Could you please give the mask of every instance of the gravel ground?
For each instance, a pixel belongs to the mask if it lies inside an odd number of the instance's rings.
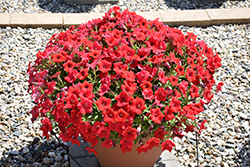
[[[85,5],[67,5],[63,3],[63,0],[0,0],[0,13],[44,13],[48,12],[57,13],[59,12],[64,13],[77,13],[90,12],[99,13],[108,11],[109,8],[115,5],[119,6],[123,9],[128,9],[131,11],[144,12],[148,11],[167,10],[181,10],[196,9],[219,8],[237,8],[250,7],[250,0],[236,1],[222,1],[214,3],[214,2],[207,3],[203,2],[196,3],[192,0],[121,0],[116,4],[111,4]]]
[[[208,119],[207,128],[199,137],[199,164],[204,167],[215,166],[227,167],[229,166],[250,167],[250,124],[250,28],[250,24],[234,25],[229,25],[212,26],[204,28],[180,26],[178,28],[184,31],[194,32],[199,38],[203,40],[210,46],[217,50],[222,60],[223,67],[221,67],[216,75],[216,79],[225,83],[222,91],[215,95],[209,106],[205,106],[206,111],[199,116]],[[0,166],[43,167],[50,167],[59,166],[65,167],[69,166],[68,153],[68,143],[61,144],[53,138],[49,140],[40,137],[42,133],[39,129],[40,124],[39,120],[32,123],[30,120],[31,116],[26,113],[31,110],[32,106],[31,96],[27,93],[27,81],[28,77],[26,73],[28,62],[35,60],[35,55],[39,50],[43,50],[50,37],[54,34],[65,30],[61,29],[45,29],[39,28],[35,29],[15,28],[6,27],[8,28],[0,28]],[[60,12],[64,13],[75,12],[105,12],[113,5],[108,4],[100,5],[64,5],[58,0],[0,0],[0,13],[33,13]],[[181,10],[189,9],[218,8],[238,8],[250,6],[250,0],[215,3],[192,3],[188,1],[172,0],[168,1],[158,0],[148,0],[144,1],[140,0],[120,0],[118,6],[134,11]],[[196,166],[195,134],[190,133],[183,138],[175,140],[176,147],[173,151],[181,167]]]
[[[178,28],[184,31],[194,32],[200,39],[204,40],[210,46],[217,50],[222,59],[223,66],[216,75],[216,80],[223,81],[225,85],[220,93],[216,94],[209,106],[205,106],[206,110],[200,117],[208,118],[207,128],[199,137],[199,163],[204,166],[239,166],[246,167],[250,165],[249,131],[250,109],[250,50],[250,24],[244,24],[240,25],[229,25],[213,26],[205,28],[180,26]],[[54,29],[46,30],[41,28],[35,29],[12,28],[9,27],[0,29],[0,111],[0,162],[15,164],[22,166],[33,163],[42,164],[46,167],[61,166],[68,166],[68,149],[67,145],[61,145],[53,139],[49,140],[41,139],[41,132],[39,129],[40,122],[31,123],[30,116],[26,114],[32,107],[31,97],[27,92],[27,81],[28,77],[26,73],[29,61],[34,61],[37,50],[43,50],[51,35],[62,30],[58,29]],[[182,139],[176,139],[176,148],[172,151],[178,159],[180,166],[195,166],[196,163],[195,134],[190,133]]]

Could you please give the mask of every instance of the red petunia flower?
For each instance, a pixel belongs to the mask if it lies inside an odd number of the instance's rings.
[[[105,73],[109,71],[111,69],[112,63],[105,60],[102,60],[102,62],[101,60],[99,64],[98,62],[99,70],[104,73]]]
[[[216,86],[217,88],[216,92],[217,90],[217,92],[221,91],[221,87],[225,84],[221,82]]]
[[[202,129],[206,129],[206,128],[204,124],[208,121],[205,119],[200,123],[198,123],[199,127],[200,127],[199,132],[200,134]]]
[[[172,85],[173,86],[177,86],[178,85],[177,81],[178,83],[178,77],[176,76],[171,75],[171,77],[169,79]]]
[[[83,80],[88,76],[88,68],[85,68],[81,70],[76,76],[78,79]]]
[[[57,53],[53,55],[52,56],[51,58],[52,60],[53,61],[56,63],[60,63],[66,60],[66,59],[61,53]]]
[[[142,152],[148,153],[147,152],[149,149],[147,145],[140,145],[137,149],[138,154],[140,154]]]
[[[93,108],[92,107],[93,101],[90,100],[86,98],[81,98],[81,100],[77,105],[77,106],[79,109],[82,115],[83,114],[86,115],[84,114],[88,113],[92,112]]]
[[[161,139],[162,141],[164,137],[167,132],[161,128],[158,128],[154,133],[154,135],[155,137]]]
[[[166,101],[166,99],[168,92],[162,87],[161,87],[155,91],[155,96],[158,101]]]
[[[111,148],[113,145],[113,141],[111,139],[107,139],[102,142],[102,146],[105,148]]]
[[[116,29],[114,29],[111,33],[113,34],[115,38],[121,38],[121,36],[125,33],[123,31]]]
[[[89,154],[92,153],[94,153],[94,155],[97,155],[98,153],[94,148],[86,147],[85,148],[87,151],[88,149]]]
[[[207,90],[205,90],[205,92],[203,94],[204,98],[207,102],[208,104],[210,102],[214,95],[213,95],[211,91]]]
[[[148,144],[148,148],[151,149],[156,146],[159,147],[160,141],[158,138],[153,137],[149,139],[146,143],[147,146]]]
[[[107,43],[107,45],[111,47],[119,45],[119,42],[116,38],[112,37],[106,37],[105,40]]]
[[[52,82],[47,83],[47,88],[44,93],[49,94],[47,95],[51,95],[54,91],[56,88],[56,82],[54,81],[50,81]]]
[[[121,85],[121,89],[125,92],[130,95],[133,95],[136,90],[137,86],[136,88],[137,84],[138,83],[133,83],[128,81],[124,81],[124,84]]]
[[[107,123],[111,123],[115,122],[116,117],[118,116],[116,111],[115,113],[112,108],[109,108],[107,109],[106,110],[102,112],[104,117],[104,121]]]
[[[183,81],[178,85],[180,90],[180,92],[184,95],[182,96],[187,97],[186,92],[187,94],[186,90],[189,89],[186,87],[190,84],[188,82],[184,81]]]
[[[120,149],[122,150],[123,154],[126,152],[131,152],[131,150],[134,144],[133,139],[132,141],[124,139],[121,139],[120,144],[121,144]]]
[[[117,102],[117,106],[122,107],[128,104],[131,99],[131,98],[126,92],[122,91],[120,94],[115,97],[115,98]]]
[[[124,79],[131,82],[135,82],[135,75],[133,71],[124,71],[123,74],[123,78],[126,78]]]
[[[108,139],[110,135],[111,132],[110,132],[109,128],[105,127],[103,127],[98,134],[99,139],[100,138],[103,138]]]
[[[145,80],[140,84],[140,86],[142,89],[142,91],[146,90],[151,89],[152,85],[151,82],[149,82]]]
[[[161,145],[162,151],[167,150],[168,150],[170,153],[172,149],[175,145],[171,140],[167,140],[163,142],[162,143]]]
[[[184,113],[185,111],[185,116],[190,119],[195,120],[194,113],[194,108],[190,105],[185,106],[183,108]]]
[[[187,63],[189,64],[192,69],[194,69],[196,66],[195,62],[194,64],[194,59],[190,57],[187,58]]]
[[[139,60],[139,59],[138,55],[135,55],[136,51],[135,50],[131,48],[126,45],[122,45],[125,46],[123,48],[122,55],[127,61],[125,62],[129,63],[134,60]]]
[[[134,29],[134,35],[136,40],[140,41],[144,41],[146,38],[144,33],[143,33],[138,29]]]
[[[101,50],[102,48],[102,46],[99,42],[95,41],[94,41],[91,47],[91,49],[96,50]]]
[[[78,83],[78,84],[82,91],[82,89],[88,89],[91,93],[93,90],[93,84],[88,82],[88,81],[85,80],[83,83]]]
[[[221,61],[222,59],[218,56],[217,52],[216,54],[213,58],[213,63],[215,66],[215,68],[218,68],[222,66]]]
[[[116,62],[118,63],[113,63],[114,69],[113,70],[118,74],[122,73],[127,70],[127,65],[122,62]]]
[[[145,102],[144,100],[138,97],[136,97],[136,98],[132,100],[132,111],[137,114],[141,114],[143,110],[145,110],[146,109]]]
[[[79,96],[81,99],[84,98],[91,100],[95,97],[94,93],[92,93],[90,89],[81,89],[79,92]]]
[[[190,94],[192,98],[195,98],[200,96],[199,93],[199,88],[197,86],[193,85],[192,85],[190,89]]]
[[[151,113],[151,117],[150,118],[157,124],[161,124],[162,119],[164,118],[164,114],[161,112],[160,108],[156,108],[154,109],[150,109]]]
[[[65,107],[69,109],[70,109],[74,106],[78,104],[79,100],[77,96],[74,94],[70,94],[70,95],[64,98],[66,102],[66,106]]]
[[[175,69],[175,70],[179,76],[185,75],[184,74],[184,67],[182,66],[178,63]]]
[[[169,77],[165,76],[165,71],[161,71],[163,72],[159,72],[158,76],[159,74],[159,80],[160,80],[162,84],[166,84],[169,79]]]
[[[142,93],[142,94],[145,99],[152,100],[154,99],[154,97],[152,89],[146,89],[148,90],[144,90]]]
[[[180,107],[181,101],[176,98],[172,98],[171,102],[170,103],[170,108],[171,108],[174,110],[172,111],[176,113],[181,110],[181,105]]]
[[[78,73],[78,72],[75,68],[74,70],[70,70],[68,75],[65,77],[64,78],[67,82],[72,83],[76,80],[76,76]]]
[[[103,96],[101,96],[95,103],[100,111],[104,111],[109,108],[111,107],[111,99],[109,98],[107,98]]]
[[[143,61],[144,60],[148,57],[149,53],[149,49],[142,47],[143,48],[139,48],[138,51],[137,55],[139,56],[139,61]]]
[[[100,132],[104,127],[105,123],[104,122],[96,121],[93,126],[92,129],[95,134],[99,134]]]
[[[44,136],[48,137],[46,138],[49,139],[49,135],[48,132],[51,132],[52,128],[52,125],[50,120],[46,117],[45,118],[41,120],[42,125],[43,124],[41,128],[40,128],[43,132],[43,136]]]
[[[172,113],[174,112],[172,108],[170,108],[167,106],[166,105],[164,112],[165,116],[165,120],[168,121],[169,121],[175,118],[175,115]]]
[[[195,72],[192,68],[188,68],[186,72],[186,76],[188,81],[193,82],[196,80],[195,73]]]
[[[125,129],[126,130],[122,132],[122,135],[125,137],[123,139],[130,141],[132,141],[136,139],[137,137],[137,129],[133,128],[129,126]]]
[[[121,110],[120,108],[117,112],[116,122],[118,122],[119,124],[119,122],[123,123],[130,117],[129,113],[128,113],[121,108]]]
[[[144,70],[141,71],[135,74],[136,78],[137,78],[137,82],[140,84],[144,82],[143,81],[147,80],[146,81],[149,79],[150,73],[148,71]]]
[[[97,59],[101,56],[102,52],[98,50],[92,50],[92,51],[88,53],[88,55],[91,59],[92,56],[93,59]]]
[[[69,72],[73,70],[74,66],[75,68],[77,64],[70,60],[67,61],[67,62],[63,64],[64,70],[65,71]]]

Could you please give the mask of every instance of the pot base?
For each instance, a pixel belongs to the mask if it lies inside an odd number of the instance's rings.
[[[126,152],[123,154],[119,146],[113,148],[107,149],[109,148],[103,148],[100,141],[99,141],[97,146],[95,146],[95,150],[99,153],[96,156],[96,157],[101,165],[103,167],[153,167],[155,163],[159,158],[162,152],[162,151],[161,147],[154,147],[146,153],[142,151],[139,155],[136,148],[140,145],[138,143],[132,148],[131,152]]]

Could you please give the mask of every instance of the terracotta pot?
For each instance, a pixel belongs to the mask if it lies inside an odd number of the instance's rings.
[[[119,146],[108,149],[109,148],[103,148],[100,141],[99,142],[97,146],[95,146],[95,150],[99,153],[95,156],[98,160],[102,167],[153,167],[155,163],[159,158],[162,152],[161,147],[155,147],[148,151],[147,153],[143,152],[139,154],[138,155],[137,148],[139,145],[138,143],[132,148],[131,152],[127,152],[123,154],[119,147]]]

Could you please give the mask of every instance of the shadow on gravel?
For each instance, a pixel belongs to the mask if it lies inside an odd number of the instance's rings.
[[[106,10],[107,8],[112,6],[115,5],[127,8],[129,7],[130,9],[131,5],[131,0],[121,0],[116,4],[108,4],[110,3],[104,4],[100,4],[97,8],[97,4],[90,5],[76,4],[66,4],[65,5],[64,0],[38,0],[38,3],[39,7],[47,11],[54,13],[87,13],[92,11],[96,12],[100,10],[100,6],[103,6],[106,8],[101,10]],[[174,9],[186,10],[201,9],[207,9],[218,8],[223,7],[224,8],[228,6],[227,4],[223,4],[227,1],[225,0],[164,0],[164,4],[155,5],[149,8],[156,8],[160,10],[162,10],[162,6],[169,7],[167,8]],[[140,6],[145,5],[144,0],[137,0],[135,4],[137,5],[135,6]],[[235,1],[235,3],[239,3],[241,1],[245,1],[243,0],[229,0],[231,1]],[[103,12],[108,12],[106,11],[100,11]]]
[[[26,146],[24,146],[19,150],[15,150],[11,149],[8,151],[4,151],[0,159],[0,167],[43,167],[41,166],[47,167],[51,165],[55,165],[62,167],[69,167],[69,160],[68,155],[69,149],[67,145],[61,143],[54,139],[49,139],[47,140],[46,138],[34,137],[32,142],[28,142],[30,143]]]
[[[164,164],[161,162],[162,158],[160,157],[156,162],[154,167],[166,167],[165,164]]]
[[[73,4],[66,4],[65,5],[64,0],[38,0],[38,6],[43,9],[50,12],[55,13],[87,13],[89,12],[97,6],[95,5],[91,5]]]
[[[234,159],[234,160],[237,165],[237,167],[250,167],[250,139],[246,140],[241,150],[236,156]]]

